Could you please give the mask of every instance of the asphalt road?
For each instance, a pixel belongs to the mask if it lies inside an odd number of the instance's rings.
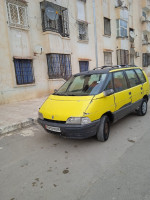
[[[43,130],[43,128],[38,125],[33,126],[11,134],[0,137],[0,200],[80,200],[146,200],[150,200],[150,109],[145,117],[140,117],[133,114],[126,117],[115,124],[111,128],[111,132],[109,140],[104,143],[100,143],[94,138],[83,140],[72,140],[49,134]]]

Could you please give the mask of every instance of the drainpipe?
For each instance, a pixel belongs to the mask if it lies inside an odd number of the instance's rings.
[[[95,46],[95,50],[96,64],[96,68],[98,68],[98,56],[97,43],[97,39],[96,26],[96,18],[95,5],[95,0],[93,0],[93,10],[94,24],[94,32]]]

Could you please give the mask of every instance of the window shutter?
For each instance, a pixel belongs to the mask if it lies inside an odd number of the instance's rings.
[[[143,63],[143,67],[147,67],[148,66],[147,59],[147,54],[145,53],[143,53],[142,57]]]
[[[125,62],[125,57],[124,50],[120,50],[121,52],[120,61],[120,63],[122,66]]]

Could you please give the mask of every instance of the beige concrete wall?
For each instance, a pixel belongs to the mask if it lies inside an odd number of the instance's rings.
[[[72,74],[79,72],[79,60],[89,60],[89,69],[95,68],[96,64],[95,54],[94,33],[93,7],[92,0],[86,1],[86,20],[88,23],[88,30],[89,40],[84,42],[78,40],[77,10],[77,4],[76,0],[72,1],[64,0],[49,0],[49,1],[64,7],[68,8],[69,16],[70,38],[63,38],[58,33],[48,32],[43,33],[41,23],[40,0],[32,0],[28,2],[28,6],[29,30],[25,30],[10,28],[7,22],[7,10],[5,0],[0,0],[0,27],[4,27],[0,29],[0,104],[43,96],[52,92],[63,84],[64,80],[60,79],[48,80],[48,73],[46,55],[48,53],[64,53],[71,54]],[[130,45],[129,38],[123,39],[116,39],[116,19],[120,18],[121,12],[120,8],[115,8],[115,1],[105,0],[95,0],[96,8],[97,41],[98,49],[98,62],[99,66],[104,65],[104,51],[112,51],[112,61],[113,65],[117,64],[116,54],[116,50],[122,48],[130,50]],[[140,20],[142,12],[142,7],[145,1],[137,0],[130,0],[134,6],[130,6],[129,17],[129,28],[135,29],[135,51],[140,53],[140,57],[135,58],[135,64],[142,67],[142,27],[143,25]],[[35,80],[35,84],[19,86],[16,83],[15,73],[13,60],[13,56],[25,57],[29,57],[33,59],[33,65]],[[104,16],[111,19],[111,36],[104,36]],[[43,48],[42,54],[34,54],[34,50],[37,45],[42,46]],[[129,9],[129,1],[127,0],[123,2]],[[149,73],[149,67],[145,70]]]

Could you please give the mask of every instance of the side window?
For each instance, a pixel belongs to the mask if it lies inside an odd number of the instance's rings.
[[[109,78],[108,84],[107,85],[105,89],[104,88],[105,91],[111,89],[113,89],[113,84],[112,77],[112,73],[111,76]]]
[[[140,84],[139,80],[134,70],[126,70],[126,73],[131,87],[132,87],[136,86]]]
[[[141,82],[142,83],[146,82],[146,79],[141,69],[135,69],[136,73],[137,73],[139,78]]]
[[[120,72],[116,72],[113,74],[114,80],[114,86],[115,92],[119,92],[124,90],[128,88],[127,84],[123,71],[118,71]]]

